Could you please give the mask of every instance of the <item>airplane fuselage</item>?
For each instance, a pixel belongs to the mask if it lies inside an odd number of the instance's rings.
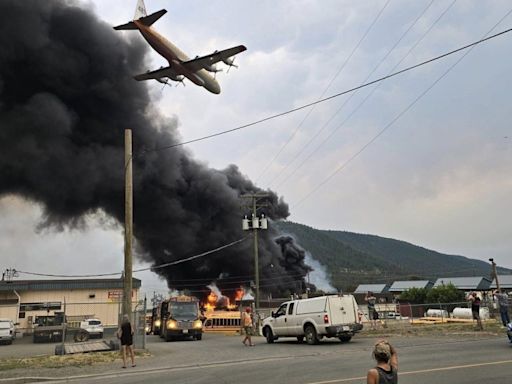
[[[171,69],[175,69],[177,73],[182,74],[196,85],[204,87],[209,91],[215,94],[219,94],[221,90],[218,82],[211,76],[207,70],[203,69],[193,72],[189,71],[186,67],[181,65],[181,63],[190,60],[188,56],[171,42],[150,27],[147,26],[137,20],[133,21],[142,35],[152,48],[167,60]]]

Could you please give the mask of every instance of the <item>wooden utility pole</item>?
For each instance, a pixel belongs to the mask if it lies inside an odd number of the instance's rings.
[[[498,279],[497,271],[496,267],[496,263],[495,263],[493,258],[490,258],[489,261],[491,262],[493,271],[493,275],[495,279],[496,283],[497,290],[500,291],[500,287]]]
[[[258,241],[258,228],[253,228],[254,244],[254,259],[255,279],[255,283],[256,287],[255,292],[255,309],[258,314],[260,305],[259,278],[259,264]],[[256,199],[257,198],[253,197],[253,219],[257,218],[256,211],[257,210],[256,205]]]
[[[249,194],[245,194],[240,197],[243,199],[250,199],[250,203],[243,203],[246,207],[250,207],[252,210],[252,216],[251,220],[254,238],[254,265],[255,287],[255,308],[257,312],[259,312],[260,302],[259,265],[258,240],[258,235],[259,225],[254,225],[255,222],[258,222],[257,211],[258,207],[268,206],[268,203],[258,204],[258,199],[267,198],[269,194],[261,192],[259,193]]]
[[[132,164],[132,131],[129,129],[125,129],[125,160],[124,164],[125,176],[125,233],[124,256],[124,278],[122,315],[127,314],[131,319],[132,311],[132,254],[133,232],[133,186],[132,179],[133,175]]]

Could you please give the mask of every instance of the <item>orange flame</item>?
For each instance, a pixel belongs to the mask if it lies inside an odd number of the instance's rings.
[[[238,288],[235,292],[235,301],[239,301],[243,298],[244,294],[244,290],[242,288]]]
[[[211,311],[215,310],[218,298],[217,296],[212,290],[207,297],[204,307],[206,311]]]
[[[231,299],[225,296],[222,296],[223,300],[222,306],[230,310],[237,310],[236,300],[237,301],[241,300],[245,292],[242,288],[238,288],[235,292],[235,296],[234,299],[235,303],[231,305]],[[205,312],[213,311],[217,309],[217,304],[219,299],[218,295],[211,291],[210,291],[203,305]]]

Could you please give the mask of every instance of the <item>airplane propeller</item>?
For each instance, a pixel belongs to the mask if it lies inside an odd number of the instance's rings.
[[[164,91],[166,84],[167,86],[171,86],[173,85],[169,84],[169,80],[172,80],[177,82],[176,86],[177,88],[180,83],[185,87],[186,85],[184,82],[184,77],[179,75],[174,77],[168,78],[155,78],[155,80],[163,84],[163,86],[161,90],[163,93],[163,89]]]
[[[209,65],[205,64],[203,66],[204,70],[205,69],[209,72],[213,73],[214,78],[216,78],[216,74],[217,72],[221,72],[224,70],[217,68],[216,64]]]
[[[169,85],[170,87],[170,84],[168,84],[169,79],[168,78],[164,80],[164,78],[157,78],[154,80],[158,81],[158,82],[163,84],[161,91],[162,93],[166,85]]]
[[[181,83],[184,87],[185,85],[184,81],[185,77],[182,75],[177,75],[173,76],[170,76],[170,79],[176,82],[177,82],[176,87]]]
[[[231,59],[227,58],[228,59],[222,59],[223,62],[227,65],[228,65],[228,69],[226,73],[230,73],[229,72],[231,68],[232,67],[239,68],[237,67],[239,66],[234,64],[234,59],[235,61],[236,56]]]

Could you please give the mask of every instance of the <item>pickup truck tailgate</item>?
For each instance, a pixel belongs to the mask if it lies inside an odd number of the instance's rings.
[[[337,297],[329,297],[328,304],[330,308],[330,323],[334,325],[345,324],[353,324],[358,322],[357,315],[357,304],[352,296],[341,296]]]

